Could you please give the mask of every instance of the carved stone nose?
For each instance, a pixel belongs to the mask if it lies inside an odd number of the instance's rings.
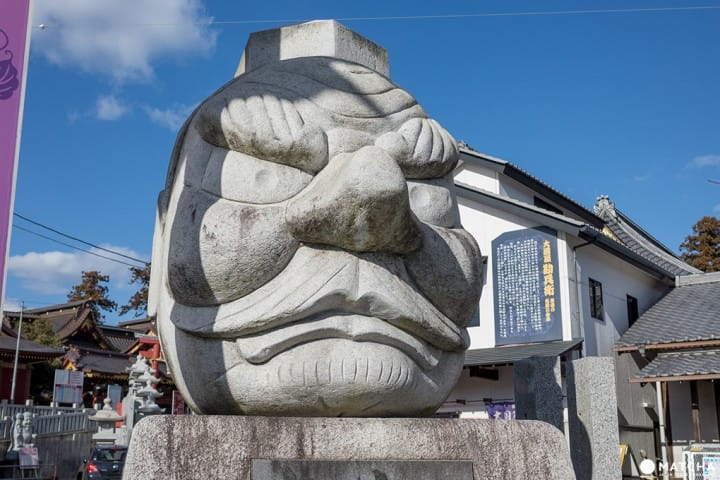
[[[415,222],[410,209],[407,186],[403,173],[393,158],[383,149],[371,145],[352,153],[339,155],[333,158],[323,170],[319,172],[309,186],[289,202],[285,216],[290,231],[299,241],[329,245],[356,252],[373,252],[382,251],[396,253],[406,253],[420,248],[422,239],[419,228]]]

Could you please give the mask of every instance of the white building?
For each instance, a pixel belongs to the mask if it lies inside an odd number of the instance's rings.
[[[558,356],[564,361],[587,356],[615,357],[615,343],[640,315],[672,289],[675,277],[700,272],[678,259],[674,254],[617,210],[607,197],[600,197],[593,211],[588,210],[533,176],[506,161],[487,156],[462,145],[460,162],[455,172],[455,182],[462,224],[476,239],[484,256],[484,283],[478,313],[469,329],[472,344],[466,355],[466,366],[456,387],[440,410],[439,414],[483,417],[513,415],[514,393],[513,362],[534,356]],[[653,425],[640,405],[655,398],[653,387],[631,386],[627,380],[633,367],[617,357],[618,400],[621,444],[625,436],[632,437],[635,426]]]

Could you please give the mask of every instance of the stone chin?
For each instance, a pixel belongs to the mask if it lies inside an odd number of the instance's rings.
[[[177,329],[168,318],[159,315],[158,320],[164,349],[178,388],[195,412],[207,414],[233,414],[283,416],[406,416],[429,415],[444,401],[456,382],[462,368],[464,352],[434,351],[432,367],[419,365],[407,349],[374,341],[360,341],[342,338],[323,338],[298,344],[282,351],[263,363],[250,363],[241,354],[236,341],[201,337]],[[197,360],[188,368],[188,357],[196,355]]]

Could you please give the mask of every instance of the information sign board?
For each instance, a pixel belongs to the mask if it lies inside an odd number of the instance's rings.
[[[507,232],[497,237],[492,243],[492,259],[495,329],[495,345],[503,345],[558,340],[562,339],[561,307],[558,274],[557,232],[549,228],[540,227]]]

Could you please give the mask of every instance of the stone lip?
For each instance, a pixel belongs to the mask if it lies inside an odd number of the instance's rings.
[[[136,426],[131,443],[123,478],[128,479],[140,478],[177,480],[204,479],[251,479],[252,459],[324,460],[329,461],[362,460],[453,460],[472,461],[475,478],[513,480],[531,479],[566,480],[575,478],[565,438],[558,429],[544,422],[458,419],[380,418],[299,418],[189,415],[185,416],[158,416],[146,418]]]
[[[317,20],[308,22],[251,33],[238,66],[235,76],[251,71],[271,62],[304,57],[319,56],[332,57],[350,61],[367,67],[387,77],[389,76],[388,54],[386,50],[373,42],[350,30],[334,20]]]
[[[286,268],[272,280],[246,296],[224,305],[204,307],[183,305],[179,302],[165,309],[174,312],[171,321],[182,330],[208,337],[230,338],[266,332],[323,314],[355,314],[384,320],[442,350],[459,351],[466,349],[469,343],[466,330],[445,315],[412,287],[413,283],[409,278],[399,279],[392,271],[407,277],[400,259],[394,257],[360,254],[355,255],[336,250],[304,246],[299,248]],[[288,293],[284,285],[293,285],[296,278],[309,279]],[[388,295],[383,289],[393,286],[392,295]]]

